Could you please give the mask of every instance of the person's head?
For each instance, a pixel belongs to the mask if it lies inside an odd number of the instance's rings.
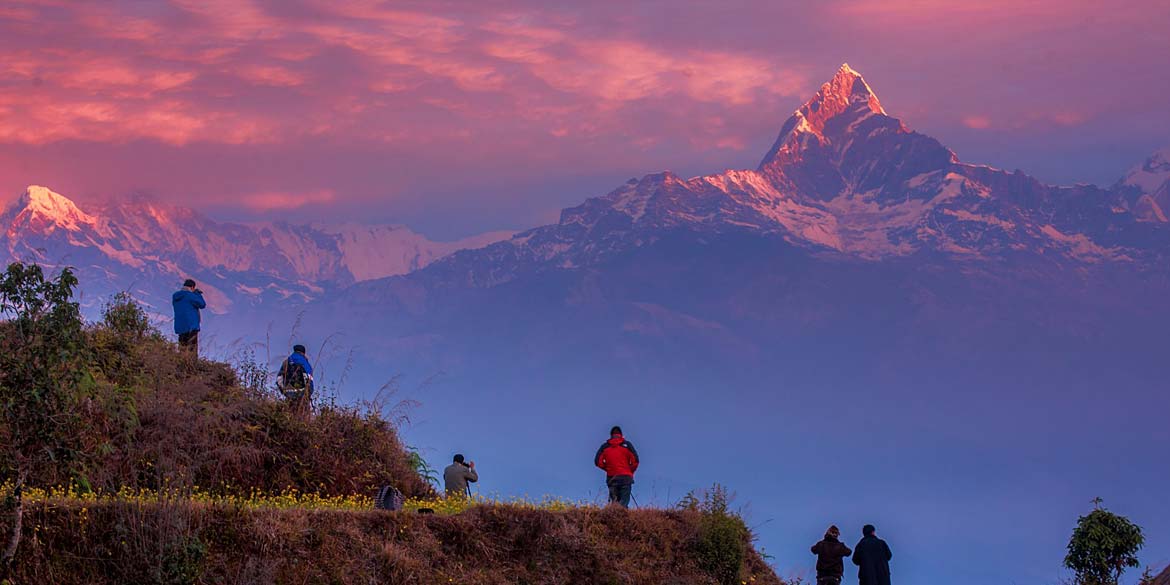
[[[830,537],[835,539],[840,537],[840,531],[838,527],[832,524],[828,529],[825,534],[826,537]]]
[[[465,458],[463,454],[455,454],[453,458],[453,462],[455,463],[462,464],[465,462]]]
[[[297,344],[293,346],[293,348],[294,353],[296,353],[305,354],[307,350],[305,346],[300,344]]]
[[[866,524],[862,529],[863,536],[873,536],[876,530],[874,526],[870,524]]]
[[[194,291],[196,287],[196,282],[192,279],[186,279],[183,284],[183,288]]]
[[[616,425],[611,428],[610,434],[611,432],[611,436],[615,436],[622,435],[623,433],[621,427]]]

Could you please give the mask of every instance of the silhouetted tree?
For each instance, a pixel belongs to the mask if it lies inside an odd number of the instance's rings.
[[[1141,529],[1126,518],[1108,511],[1100,507],[1101,499],[1097,498],[1093,501],[1097,508],[1085,516],[1080,517],[1068,545],[1068,553],[1063,564],[1076,573],[1075,584],[1080,585],[1116,585],[1126,568],[1140,566],[1135,553],[1145,544]]]
[[[23,489],[37,471],[50,467],[73,470],[80,454],[80,404],[96,383],[86,368],[85,350],[86,346],[78,304],[70,300],[77,280],[70,269],[64,269],[55,279],[46,278],[41,267],[33,264],[12,263],[0,278],[0,315],[9,319],[0,324],[0,482],[5,486],[4,503],[11,512],[11,533],[0,555],[0,577],[5,573],[13,560],[20,542],[23,513]],[[84,476],[77,475],[78,483],[85,485]]]

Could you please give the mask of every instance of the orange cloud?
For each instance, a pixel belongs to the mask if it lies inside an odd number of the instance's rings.
[[[963,125],[969,128],[981,130],[990,128],[992,125],[991,119],[989,117],[981,115],[973,115],[964,117],[961,121]]]
[[[241,201],[247,208],[257,211],[290,210],[313,204],[329,203],[336,199],[335,193],[331,190],[324,189],[315,191],[299,193],[275,192],[265,192],[246,195],[242,197]]]

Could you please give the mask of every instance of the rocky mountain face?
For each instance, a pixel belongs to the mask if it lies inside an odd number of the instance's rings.
[[[1009,265],[1072,271],[1091,268],[1164,273],[1170,251],[1170,229],[1164,210],[1170,182],[1170,165],[1165,152],[1156,154],[1112,188],[1046,185],[1027,175],[964,162],[936,140],[913,131],[886,111],[862,76],[846,65],[784,123],[777,141],[755,170],[737,170],[686,179],[667,171],[633,179],[608,194],[563,211],[557,224],[535,228],[480,250],[459,252],[404,280],[430,289],[491,288],[538,272],[592,269],[620,256],[651,248],[659,241],[685,233],[700,239],[730,236],[778,241],[808,257],[836,263],[890,264],[988,270]],[[390,283],[370,282],[356,289],[382,290]]]
[[[294,225],[282,222],[248,225],[214,221],[194,211],[143,200],[132,200],[89,211],[82,210],[71,200],[43,186],[32,186],[0,216],[0,254],[5,262],[13,260],[35,261],[50,267],[70,265],[78,269],[90,305],[117,291],[131,291],[145,302],[165,308],[170,290],[189,276],[197,279],[210,298],[212,312],[226,313],[238,306],[255,306],[269,303],[298,305],[359,281],[411,272],[457,249],[472,248],[511,234],[488,234],[454,242],[433,242],[403,226],[319,225]]]

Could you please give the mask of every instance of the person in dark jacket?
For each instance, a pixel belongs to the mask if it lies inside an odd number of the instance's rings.
[[[456,454],[453,458],[453,463],[444,470],[444,476],[445,492],[447,497],[470,497],[469,483],[478,482],[478,475],[476,471],[474,462],[465,463],[465,457],[461,454]]]
[[[822,540],[811,547],[811,552],[817,555],[818,559],[816,564],[817,578],[817,585],[840,585],[844,572],[843,558],[850,556],[852,551],[839,540],[840,532],[838,527],[831,525]]]
[[[283,363],[278,376],[278,387],[292,403],[295,411],[304,414],[309,413],[314,388],[313,383],[313,368],[307,357],[307,350],[304,345],[298,344],[293,346],[293,352]]]
[[[875,526],[866,524],[862,529],[863,537],[856,545],[852,559],[853,563],[859,567],[858,577],[860,585],[890,585],[891,581],[889,563],[892,558],[892,553],[886,542],[875,535]]]
[[[632,443],[625,439],[619,425],[611,428],[611,437],[598,450],[595,456],[595,465],[606,472],[606,482],[609,493],[609,502],[618,504],[628,509],[634,481],[634,475],[640,463],[638,455]]]
[[[198,336],[200,329],[200,310],[206,308],[203,292],[197,288],[194,279],[188,279],[184,282],[182,290],[176,291],[172,296],[172,301],[174,312],[174,330],[178,337],[180,348],[198,357]]]

